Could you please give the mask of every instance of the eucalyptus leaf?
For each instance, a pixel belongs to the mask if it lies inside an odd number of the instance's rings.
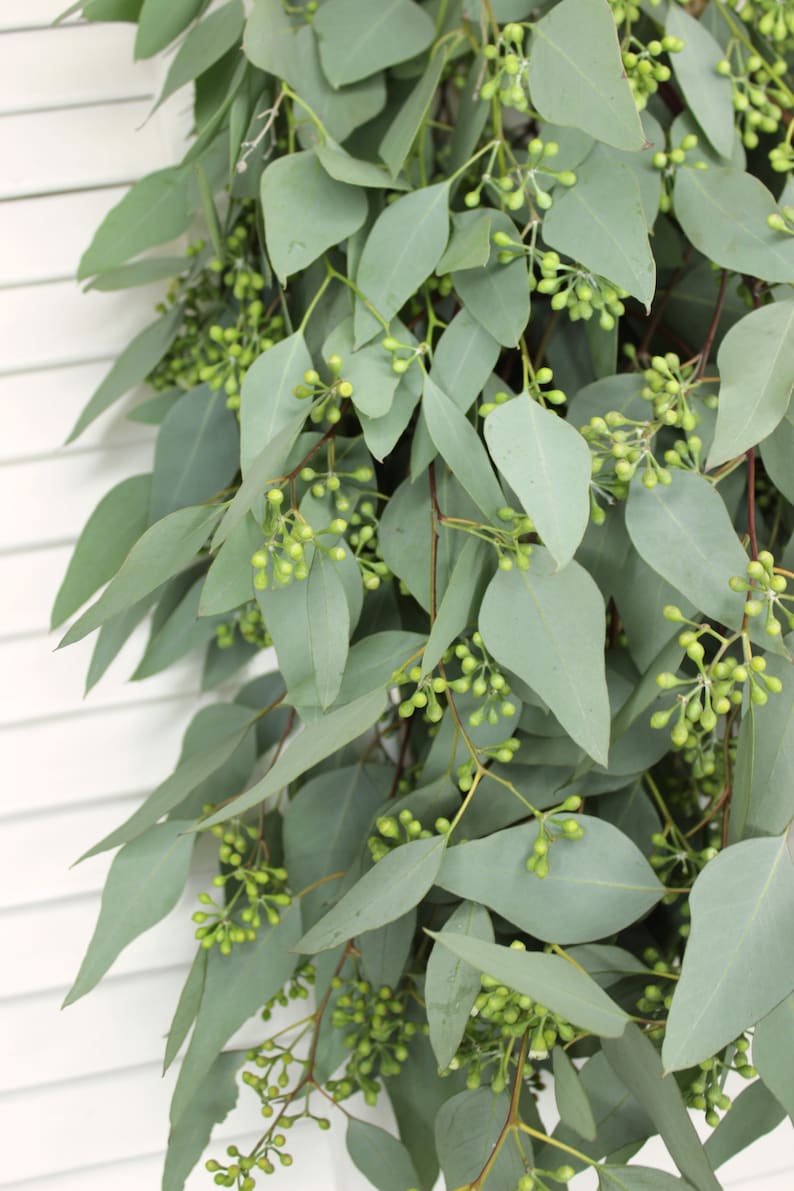
[[[319,41],[320,56],[325,73],[335,88],[370,76],[378,70],[416,56],[430,44],[434,31],[432,20],[413,0],[383,0],[375,13],[359,0],[326,0],[313,22]]]
[[[479,974],[462,960],[448,952],[440,943],[436,941],[428,959],[425,986],[425,996],[430,1042],[441,1070],[448,1067],[459,1047],[472,1007],[481,987]],[[488,914],[483,907],[473,902],[464,901],[456,909],[445,924],[444,931],[477,938],[492,942],[494,937],[492,925]]]
[[[678,6],[674,4],[669,6],[666,21],[666,33],[682,40],[683,48],[670,56],[675,77],[692,114],[717,152],[724,158],[730,158],[733,150],[734,134],[734,116],[731,81],[717,72],[716,67],[724,56],[723,48],[708,31],[703,23]]]
[[[224,1120],[237,1103],[238,1095],[237,1074],[245,1059],[245,1051],[230,1051],[219,1054],[208,1071],[206,1080],[191,1103],[191,1111],[176,1122],[169,1134],[161,1191],[181,1191],[190,1172],[199,1160],[210,1138],[213,1128]]]
[[[370,1123],[351,1117],[348,1123],[346,1139],[348,1152],[354,1164],[378,1191],[404,1191],[419,1181],[409,1153],[398,1139],[383,1129]]]
[[[77,277],[81,280],[116,267],[149,248],[169,241],[182,234],[188,226],[190,215],[189,195],[190,173],[176,166],[147,175],[135,184],[105,217],[79,262]]]
[[[504,497],[481,440],[467,418],[429,376],[425,377],[422,407],[432,440],[458,481],[488,520],[494,523],[500,508],[504,507]]]
[[[156,444],[151,490],[150,522],[154,523],[179,508],[200,503],[223,491],[234,478],[239,466],[239,435],[236,419],[225,403],[225,394],[203,385],[186,393],[172,405],[163,422]]]
[[[556,1045],[552,1054],[555,1095],[561,1121],[585,1139],[594,1140],[597,1132],[596,1124],[587,1094],[579,1078],[576,1068],[564,1049]]]

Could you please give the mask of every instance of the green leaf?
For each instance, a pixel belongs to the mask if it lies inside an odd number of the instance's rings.
[[[428,839],[414,840],[394,849],[364,875],[319,922],[306,933],[300,941],[298,949],[307,954],[328,950],[349,939],[393,921],[418,904],[433,884],[442,861],[446,837],[435,836]]]
[[[167,6],[163,6],[160,0],[144,0],[138,21],[138,29],[135,42],[135,59],[143,59],[151,57],[167,47],[194,19],[205,5],[206,0],[171,0]]]
[[[185,261],[183,257],[167,256],[155,256],[126,264],[99,274],[85,287],[85,291],[95,291],[106,292],[132,288],[178,277],[185,269]]]
[[[545,549],[534,548],[529,571],[498,571],[486,592],[480,614],[480,630],[489,651],[542,698],[577,743],[597,761],[606,765],[609,741],[610,719],[602,644],[605,614],[602,597],[591,577],[574,561],[559,572]]]
[[[715,436],[708,454],[708,467],[712,468],[744,452],[772,433],[786,413],[794,386],[794,301],[776,302],[753,311],[730,329],[722,341],[718,355],[718,368],[721,379]]]
[[[103,497],[86,523],[79,537],[54,603],[51,616],[51,628],[59,626],[116,573],[131,548],[147,528],[151,477],[147,474],[130,477],[114,487]]]
[[[249,465],[242,483],[229,506],[212,542],[212,550],[217,550],[246,516],[263,490],[279,477],[285,462],[303,426],[306,414],[302,411],[283,426],[261,449]],[[252,428],[259,420],[251,416]]]
[[[497,522],[497,511],[505,505],[504,495],[491,467],[486,451],[476,431],[466,417],[428,374],[424,382],[422,407],[430,435],[436,448],[449,466],[453,474],[488,520]]]
[[[730,822],[730,841],[735,842],[750,835],[780,835],[794,817],[794,667],[787,661],[767,654],[767,673],[779,679],[782,684],[781,692],[772,696],[767,705],[755,714],[747,713],[743,716],[739,735]]]
[[[577,1070],[564,1049],[556,1045],[552,1054],[555,1099],[561,1120],[583,1138],[591,1140],[595,1139],[597,1128],[588,1097],[579,1077]]]
[[[459,270],[452,273],[454,287],[466,309],[497,342],[508,347],[516,347],[529,321],[530,309],[529,278],[525,258],[519,254],[507,265],[498,260],[501,249],[492,244],[490,258],[484,267]],[[517,234],[514,223],[505,214],[494,211],[491,215],[491,234],[506,233],[515,239]]]
[[[543,239],[550,247],[580,262],[591,271],[604,277],[626,290],[644,304],[648,312],[655,291],[656,273],[654,258],[649,244],[646,221],[639,184],[631,168],[617,160],[596,156],[577,169],[577,184],[561,194],[556,194],[553,205],[543,220]]]
[[[203,826],[208,827],[236,816],[253,806],[257,805],[281,790],[296,778],[367,731],[380,718],[385,706],[385,693],[379,690],[368,694],[308,725],[293,744],[278,759],[266,775],[255,785],[204,821]]]
[[[314,150],[323,167],[330,177],[338,181],[365,188],[404,190],[411,189],[405,180],[392,178],[382,166],[350,155],[330,138],[325,141],[314,146]]]
[[[397,109],[394,117],[379,146],[379,154],[394,177],[398,174],[409,154],[416,137],[426,117],[432,101],[436,95],[439,82],[447,60],[446,52],[441,51],[431,56],[423,74],[411,93]]]
[[[460,1081],[453,1076],[442,1081],[437,1078],[437,1064],[429,1043],[420,1032],[412,1042],[407,1060],[402,1066],[400,1073],[387,1081],[386,1086],[402,1140],[409,1151],[421,1181],[417,1185],[424,1191],[430,1191],[435,1185],[439,1167],[434,1140],[434,1125],[440,1108],[460,1087]]]
[[[427,962],[425,986],[425,1000],[430,1041],[440,1069],[447,1069],[459,1046],[475,1000],[481,989],[479,974],[461,959],[453,955],[437,942],[433,947]],[[488,914],[483,907],[472,902],[463,901],[445,923],[444,931],[494,942],[493,928]]]
[[[433,938],[479,972],[488,974],[514,990],[540,1002],[573,1023],[604,1038],[620,1037],[628,1022],[627,1016],[590,977],[560,957],[539,952],[527,952],[468,937],[427,931]]]
[[[452,214],[453,229],[448,246],[437,267],[439,277],[453,271],[483,267],[488,263],[491,253],[491,224],[492,212],[488,210],[474,210]]]
[[[413,908],[385,926],[364,933],[357,938],[356,942],[363,974],[373,987],[396,987],[401,981],[416,933],[417,909]]]
[[[630,1091],[651,1119],[681,1173],[699,1191],[720,1191],[720,1185],[716,1179],[674,1079],[665,1073],[653,1043],[633,1023],[628,1025],[621,1039],[603,1041],[603,1048],[606,1058],[620,1080]]]
[[[734,1100],[730,1111],[707,1139],[704,1148],[712,1166],[716,1169],[777,1127],[786,1116],[784,1108],[760,1080],[756,1080],[742,1091]],[[786,1073],[790,1076],[790,1064]]]
[[[570,562],[582,540],[589,521],[590,501],[591,458],[589,448],[580,434],[555,413],[544,408],[525,393],[497,407],[485,418],[484,431],[489,450],[497,467],[517,495],[558,567],[563,568]]]
[[[301,930],[300,907],[294,903],[282,915],[278,926],[260,928],[256,940],[234,948],[229,956],[222,956],[216,948],[210,953],[203,997],[192,1036],[179,1073],[171,1104],[171,1124],[173,1130],[185,1117],[186,1109],[191,1108],[223,1046],[248,1019],[261,1010],[263,1004],[278,993],[291,976],[296,965],[296,958],[293,949]]]
[[[134,23],[138,21],[143,0],[80,0],[78,4],[73,4],[68,11],[58,18],[59,21],[72,11],[81,8],[83,18],[88,21],[125,21]]]
[[[180,760],[175,770],[124,823],[95,845],[79,859],[83,860],[136,838],[184,800],[194,790],[220,770],[236,752],[248,734],[256,719],[248,707],[236,707],[227,713],[237,724],[228,724],[226,734],[219,739],[214,739],[204,748]]]
[[[340,376],[353,385],[352,401],[357,410],[374,419],[381,418],[389,412],[401,377],[391,369],[391,358],[378,341],[355,350],[353,338],[353,319],[351,315],[334,328],[323,344],[322,355],[327,360],[334,354],[341,356],[343,362]]]
[[[190,193],[191,172],[179,167],[172,167],[149,174],[134,184],[103,220],[79,263],[77,277],[81,280],[115,267],[153,246],[169,241],[184,233],[191,218]]]
[[[677,169],[674,188],[674,210],[686,236],[698,251],[720,266],[770,282],[794,282],[794,240],[768,227],[766,217],[779,211],[772,195],[756,177],[733,169],[710,167],[706,170]]]
[[[791,462],[794,457],[794,411],[790,409],[788,413],[769,437],[765,438],[760,445],[760,453],[766,470],[775,486],[785,495],[789,502],[794,503],[794,470],[791,466]]]
[[[252,517],[245,517],[231,532],[221,547],[211,565],[204,580],[199,607],[199,616],[211,616],[230,611],[251,600],[254,595],[251,556],[262,545],[262,531]]]
[[[333,703],[339,691],[348,654],[350,627],[350,619],[345,591],[337,566],[326,554],[318,550],[314,556],[307,581],[308,641],[313,673],[317,686],[321,708],[326,709]]]
[[[193,1024],[198,1013],[202,998],[206,974],[208,955],[206,950],[199,946],[180,995],[167,1037],[163,1068],[163,1074],[167,1071],[179,1051]]]
[[[245,16],[241,0],[231,0],[221,8],[211,13],[189,31],[172,60],[156,107],[160,106],[169,96],[215,64],[224,54],[238,43],[243,31]]]
[[[85,695],[89,692],[103,676],[111,663],[117,656],[136,628],[147,615],[159,592],[156,590],[124,612],[112,618],[100,628],[95,641],[86,677]]]
[[[679,469],[675,474],[671,485],[647,489],[637,477],[631,486],[626,511],[626,526],[635,548],[648,565],[670,583],[699,610],[730,627],[738,629],[742,620],[744,600],[740,593],[734,593],[728,586],[731,576],[744,574],[747,561],[719,492],[699,473]]]
[[[794,909],[794,866],[784,837],[747,840],[726,849],[699,874],[690,896],[692,923],[680,977],[673,995],[662,1052],[666,1070],[675,1071],[707,1059],[771,1011],[794,987],[794,950],[780,945],[787,934]]]
[[[390,322],[408,299],[435,269],[446,247],[449,219],[448,200],[449,184],[445,182],[417,190],[400,198],[385,209],[375,222],[364,245],[356,277],[357,286],[371,305],[386,323]],[[354,316],[356,342],[360,345],[369,341],[382,325],[358,299]]]
[[[132,676],[133,681],[145,679],[163,671],[188,653],[214,639],[220,618],[209,618],[199,619],[199,604],[204,580],[202,576],[196,581],[165,622],[149,641],[143,656]]]
[[[149,373],[162,358],[174,340],[183,316],[182,307],[174,306],[170,311],[142,330],[121,353],[83,410],[68,437],[67,443],[73,442],[102,413],[114,403],[146,378]]]
[[[584,815],[576,817],[584,829],[584,838],[572,842],[562,839],[551,848],[549,875],[541,880],[525,869],[540,827],[536,821],[505,829],[484,838],[448,848],[436,883],[461,897],[484,904],[532,936],[550,942],[571,943],[588,942],[611,935],[643,917],[660,899],[665,891],[639,849],[615,827],[603,820]]]
[[[304,375],[313,365],[302,331],[297,331],[267,350],[257,358],[247,372],[242,384],[240,416],[242,473],[246,478],[255,463],[286,428],[292,426],[300,411],[301,403],[294,395],[295,387],[304,383]],[[255,487],[260,490],[263,484],[260,480]],[[302,421],[309,411],[302,412]]]
[[[226,407],[225,394],[221,391],[213,392],[207,384],[184,394],[170,409],[164,420],[156,443],[152,484],[150,522],[156,522],[177,509],[202,503],[224,490],[234,478],[239,466],[239,436],[236,417]]]
[[[61,645],[71,644],[81,639],[117,614],[129,608],[151,592],[189,563],[206,540],[218,519],[220,510],[199,506],[178,510],[149,528],[130,550],[118,572],[100,597],[75,623],[63,639]]]
[[[393,672],[409,659],[416,656],[425,640],[424,634],[410,633],[399,629],[372,633],[358,641],[352,646],[343,678],[338,703],[343,704],[374,691],[384,691],[390,686]]]
[[[195,838],[184,834],[190,823],[175,820],[154,827],[122,849],[114,859],[105,884],[97,923],[79,972],[64,1002],[64,1006],[73,1003],[92,989],[107,971],[124,948],[141,934],[161,920],[176,904],[184,888]]]
[[[434,669],[448,648],[462,630],[468,625],[475,622],[485,589],[493,574],[494,560],[491,546],[480,539],[472,537],[465,544],[456,562],[441,600],[422,658],[422,676],[427,675]]]
[[[313,26],[319,40],[320,57],[325,75],[336,88],[368,77],[379,70],[414,57],[429,46],[434,36],[433,20],[411,0],[383,0],[374,13],[366,0],[326,0],[315,16]]]
[[[734,134],[734,115],[731,80],[717,74],[716,66],[725,55],[723,49],[701,22],[674,3],[667,8],[666,33],[679,38],[684,42],[683,50],[669,55],[675,76],[690,112],[705,133],[712,146],[724,158],[730,158],[733,152]]]
[[[277,158],[266,167],[261,180],[261,198],[267,249],[274,269],[283,285],[290,275],[303,270],[331,247],[345,240],[364,224],[368,210],[366,197],[360,189],[329,177],[314,151],[304,151]]]
[[[435,1125],[436,1147],[448,1189],[468,1187],[474,1184],[490,1159],[508,1116],[510,1104],[507,1094],[495,1095],[488,1087],[473,1091],[463,1091],[441,1106]],[[487,1185],[495,1191],[513,1191],[527,1169],[511,1132],[487,1174]],[[522,1136],[522,1147],[525,1153],[530,1153],[529,1138]]]
[[[563,0],[533,26],[529,63],[529,83],[533,103],[544,119],[566,126],[574,126],[619,149],[632,150],[643,148],[644,138],[633,96],[624,72],[613,17],[605,0]]]
[[[609,1166],[603,1165],[598,1167],[599,1191],[693,1191],[692,1185],[666,1172],[657,1169],[632,1165]]]
[[[390,1133],[370,1123],[351,1117],[348,1122],[346,1140],[348,1153],[354,1164],[378,1191],[406,1191],[420,1183],[410,1156],[402,1143]]]
[[[205,1078],[196,1089],[196,1094],[191,1103],[191,1112],[183,1116],[170,1130],[163,1174],[162,1191],[183,1191],[186,1179],[201,1157],[210,1139],[214,1126],[221,1123],[235,1106],[238,1096],[237,1074],[245,1059],[245,1051],[233,1051],[219,1054],[209,1069]]]
[[[794,1072],[790,1058],[794,1052],[794,996],[789,995],[757,1024],[754,1032],[752,1052],[753,1063],[766,1086],[790,1116],[794,1117]]]

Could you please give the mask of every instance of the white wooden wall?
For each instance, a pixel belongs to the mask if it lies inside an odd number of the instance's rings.
[[[152,120],[146,120],[162,69],[155,64],[133,64],[130,28],[79,24],[48,28],[66,0],[0,0],[0,496],[0,743],[5,777],[0,822],[4,844],[0,869],[0,1132],[3,1143],[0,1186],[5,1191],[155,1191],[159,1183],[172,1078],[159,1078],[163,1039],[192,952],[189,916],[203,877],[198,871],[177,911],[122,956],[100,988],[63,1014],[58,1010],[92,930],[108,860],[100,857],[70,872],[73,859],[123,817],[174,765],[182,731],[199,704],[197,666],[191,662],[142,684],[125,684],[142,643],[139,635],[87,700],[81,698],[90,642],[56,654],[47,627],[49,610],[79,529],[101,496],[119,479],[150,467],[152,435],[112,411],[67,450],[60,444],[115,354],[150,316],[156,290],[82,296],[72,279],[77,260],[99,221],[135,177],[176,159],[188,101],[178,97]],[[341,1129],[295,1136],[295,1166],[268,1181],[273,1190],[358,1191],[365,1185],[344,1157]],[[726,1186],[781,1191],[794,1185],[790,1131],[736,1161]],[[230,1118],[219,1134],[230,1141],[260,1132],[250,1105]],[[200,1169],[187,1184],[192,1191],[212,1184]]]

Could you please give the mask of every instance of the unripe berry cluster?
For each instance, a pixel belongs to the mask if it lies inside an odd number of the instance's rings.
[[[566,310],[571,321],[588,320],[597,313],[599,317],[599,325],[605,330],[613,330],[616,321],[625,311],[623,300],[628,297],[628,291],[593,273],[576,263],[563,263],[558,253],[549,250],[539,256],[540,280],[532,283],[539,293],[550,295],[550,304],[554,311]]]
[[[574,841],[583,838],[585,831],[579,820],[572,817],[561,819],[554,816],[580,811],[582,807],[582,799],[576,795],[571,795],[560,804],[550,809],[538,818],[538,834],[533,845],[532,855],[526,860],[526,869],[540,879],[547,877],[550,871],[550,850],[557,841],[562,840]]]
[[[690,1082],[681,1089],[688,1107],[705,1112],[706,1123],[715,1128],[720,1122],[719,1112],[725,1112],[731,1108],[732,1100],[722,1092],[726,1075],[732,1071],[748,1081],[757,1077],[757,1072],[748,1061],[747,1055],[750,1045],[748,1038],[742,1035],[719,1054],[702,1061],[694,1071]]]
[[[737,575],[730,579],[731,590],[746,594],[745,616],[756,619],[763,616],[765,632],[771,637],[778,637],[784,632],[794,631],[794,614],[788,606],[794,603],[794,595],[787,594],[787,578],[776,570],[774,557],[768,550],[760,551],[757,559],[747,563],[747,580]],[[766,678],[768,689],[779,690],[781,686],[769,687],[770,678]]]
[[[681,869],[676,878],[677,881],[694,879],[704,866],[718,855],[718,848],[710,845],[702,849],[692,848],[681,832],[669,830],[654,832],[651,837],[652,851],[649,857],[649,862],[664,883],[670,883],[675,870]]]
[[[546,365],[538,369],[529,371],[528,384],[524,393],[544,407],[548,404],[554,406],[563,405],[567,400],[567,396],[560,388],[550,389],[546,388],[553,380],[553,370]],[[478,409],[480,416],[487,417],[496,407],[514,399],[503,390],[495,393],[490,401],[481,403]]]
[[[794,237],[794,206],[785,204],[781,207],[780,211],[770,214],[767,218],[767,223],[772,229]],[[785,168],[794,168],[794,150],[789,146],[791,154],[791,161]]]
[[[369,837],[367,841],[368,847],[374,863],[382,859],[397,847],[414,840],[431,838],[434,833],[424,828],[421,823],[408,808],[403,808],[397,816],[391,815],[379,816],[375,824],[378,835]],[[449,834],[451,824],[447,818],[440,817],[435,820],[435,833],[441,835]]]
[[[261,611],[255,601],[251,601],[232,613],[230,620],[219,625],[216,630],[216,639],[218,646],[222,649],[230,648],[234,643],[235,635],[238,630],[242,639],[251,645],[261,649],[272,645],[272,639],[264,623]]]
[[[396,992],[386,985],[374,990],[368,981],[356,979],[346,981],[336,976],[331,985],[338,992],[331,1015],[331,1024],[336,1028],[345,1030],[344,1045],[353,1052],[340,1079],[328,1080],[326,1087],[337,1102],[346,1099],[361,1090],[368,1105],[376,1104],[382,1079],[399,1074],[402,1066],[408,1057],[411,1042],[420,1029],[427,1033],[427,1025],[420,1027],[406,1018],[407,988]]]
[[[224,891],[223,902],[218,904],[210,893],[201,893],[198,900],[206,909],[193,913],[193,920],[197,925],[195,935],[205,950],[217,945],[221,954],[229,955],[234,945],[255,940],[264,917],[272,927],[280,922],[280,911],[291,904],[292,898],[288,890],[288,877],[286,869],[268,864],[266,850],[257,830],[238,819],[231,819],[228,823],[211,827],[212,834],[220,840],[219,859],[223,869],[213,880],[213,886]],[[208,804],[204,813],[208,813],[214,808]]]
[[[529,1052],[524,1064],[523,1077],[531,1077],[534,1073],[531,1060],[545,1060],[558,1041],[571,1042],[578,1033],[568,1021],[526,995],[513,990],[487,974],[481,974],[482,991],[477,996],[460,1046],[449,1067],[448,1071],[467,1070],[467,1088],[474,1090],[488,1082],[495,1094],[504,1091],[511,1079],[511,1071],[517,1064],[517,1041],[529,1033]],[[525,944],[515,939],[510,945],[514,950],[525,950]]]
[[[622,42],[622,61],[634,98],[638,110],[642,111],[647,105],[650,96],[658,90],[659,84],[669,81],[671,74],[670,66],[660,61],[662,54],[679,53],[684,47],[684,42],[671,35],[666,35],[659,39],[652,39],[644,44],[630,33]]]
[[[790,50],[794,48],[794,2],[788,0],[730,0],[732,6],[737,10],[744,21],[756,29],[761,36],[775,43],[780,51]]]
[[[773,134],[778,131],[782,117],[782,110],[788,106],[787,94],[779,86],[779,77],[786,74],[787,66],[783,59],[779,59],[768,68],[759,54],[747,55],[743,46],[736,40],[729,44],[727,54],[717,65],[717,72],[731,81],[733,107],[737,114],[743,142],[746,148],[753,149],[759,145],[759,133]]]
[[[537,1167],[521,1176],[514,1191],[552,1191],[548,1184],[567,1185],[574,1178],[576,1171],[571,1165],[563,1165],[554,1169],[542,1169]]]
[[[662,187],[659,200],[659,208],[664,214],[672,209],[672,198],[674,178],[678,168],[684,165],[697,169],[707,169],[709,164],[701,159],[693,161],[687,160],[689,155],[698,145],[698,138],[696,134],[691,133],[684,136],[678,146],[655,152],[652,159],[653,167],[660,171],[662,176]]]
[[[520,24],[511,22],[505,25],[496,44],[486,44],[483,49],[483,55],[489,65],[489,76],[480,89],[480,98],[484,101],[496,100],[502,107],[510,108],[526,113],[529,109],[528,86],[529,60],[523,52],[524,29]]]
[[[700,420],[699,413],[692,407],[692,398],[697,395],[708,408],[716,408],[717,398],[715,394],[702,395],[701,388],[703,382],[699,379],[695,363],[682,363],[679,356],[672,351],[662,355],[653,356],[649,367],[644,370],[643,375],[646,382],[641,392],[642,397],[653,404],[654,415],[663,425],[682,429],[688,433],[695,430]]]
[[[306,549],[310,546],[325,553],[332,561],[343,561],[347,554],[345,547],[339,544],[324,546],[319,538],[327,535],[336,540],[348,528],[348,522],[343,518],[333,518],[326,527],[314,530],[295,508],[289,508],[285,514],[281,510],[286,496],[281,488],[275,487],[268,490],[266,497],[266,511],[262,529],[267,538],[262,547],[251,556],[251,564],[254,569],[253,584],[258,591],[267,589],[272,579],[276,587],[285,588],[294,580],[305,580],[309,573],[309,565],[306,559]],[[324,486],[317,484],[317,488],[325,492]]]
[[[486,650],[480,633],[476,630],[469,641],[461,641],[445,654],[444,662],[448,665],[457,660],[460,670],[459,676],[451,679],[430,674],[423,676],[421,667],[417,665],[406,671],[402,669],[393,672],[392,681],[398,685],[411,682],[416,684],[416,688],[410,697],[400,702],[399,713],[402,718],[410,718],[416,709],[422,709],[430,723],[440,722],[444,712],[437,696],[449,690],[459,694],[471,693],[481,702],[468,716],[469,726],[477,728],[485,722],[495,727],[502,718],[511,718],[516,712],[515,704],[510,701],[511,690],[499,667]],[[498,758],[506,762],[511,759],[512,753]]]
[[[381,341],[381,345],[392,357],[391,368],[397,375],[404,375],[414,363],[421,360],[426,354],[428,350],[428,344],[424,342],[417,345],[403,343],[393,335],[388,335]],[[451,278],[450,281],[450,289],[451,293]]]
[[[295,397],[301,400],[311,399],[312,403],[308,419],[315,425],[325,420],[331,425],[337,424],[342,418],[342,405],[353,395],[353,384],[341,377],[343,362],[339,355],[331,355],[327,362],[333,378],[330,384],[326,384],[314,367],[304,372],[303,383],[296,386],[293,391]]]
[[[653,443],[659,428],[658,423],[633,421],[617,411],[609,411],[604,417],[594,416],[580,431],[590,447],[593,481],[591,499],[591,515],[596,523],[602,523],[604,515],[595,498],[599,495],[606,498],[608,504],[627,498],[630,482],[639,467],[643,467],[642,481],[646,487],[653,488],[659,483],[667,486],[673,481],[670,472],[659,464],[653,453]],[[599,511],[594,515],[593,506]]]

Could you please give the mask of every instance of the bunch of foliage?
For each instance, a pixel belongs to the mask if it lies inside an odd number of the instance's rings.
[[[240,0],[83,0],[85,18],[136,21],[136,56],[147,59],[178,40],[161,99],[193,82],[195,134],[181,164],[141,179],[105,219],[81,261],[80,276],[104,291],[169,279],[158,317],[122,353],[81,416],[73,436],[142,380],[154,390],[128,416],[159,427],[152,474],[125,479],[104,498],[85,527],[54,607],[58,625],[104,588],[68,629],[66,643],[98,630],[90,686],[145,617],[152,625],[138,680],[202,650],[204,690],[229,689],[244,666],[272,647],[277,665],[195,715],[174,772],[88,856],[116,847],[94,937],[68,1000],[88,992],[127,944],[176,905],[199,837],[216,841],[219,872],[195,909],[196,954],[167,1037],[166,1067],[187,1042],[174,1092],[164,1191],[177,1191],[240,1092],[262,1106],[262,1137],[207,1161],[216,1184],[245,1191],[292,1159],[286,1135],[296,1121],[342,1119],[352,1160],[380,1191],[430,1190],[441,1167],[449,1191],[553,1191],[590,1167],[603,1189],[719,1188],[718,1166],[794,1111],[794,868],[786,837],[794,812],[794,594],[794,297],[793,0],[670,0],[254,0],[247,13]],[[661,1135],[682,1178],[630,1163],[647,1138]],[[389,1097],[400,1137],[362,1120],[357,1105]],[[271,1023],[251,1050],[223,1049],[253,1014]],[[552,1085],[560,1123],[542,1122],[537,1092]],[[183,257],[146,254],[186,232],[192,243]],[[748,1081],[732,1107],[725,1083],[731,1072]]]

